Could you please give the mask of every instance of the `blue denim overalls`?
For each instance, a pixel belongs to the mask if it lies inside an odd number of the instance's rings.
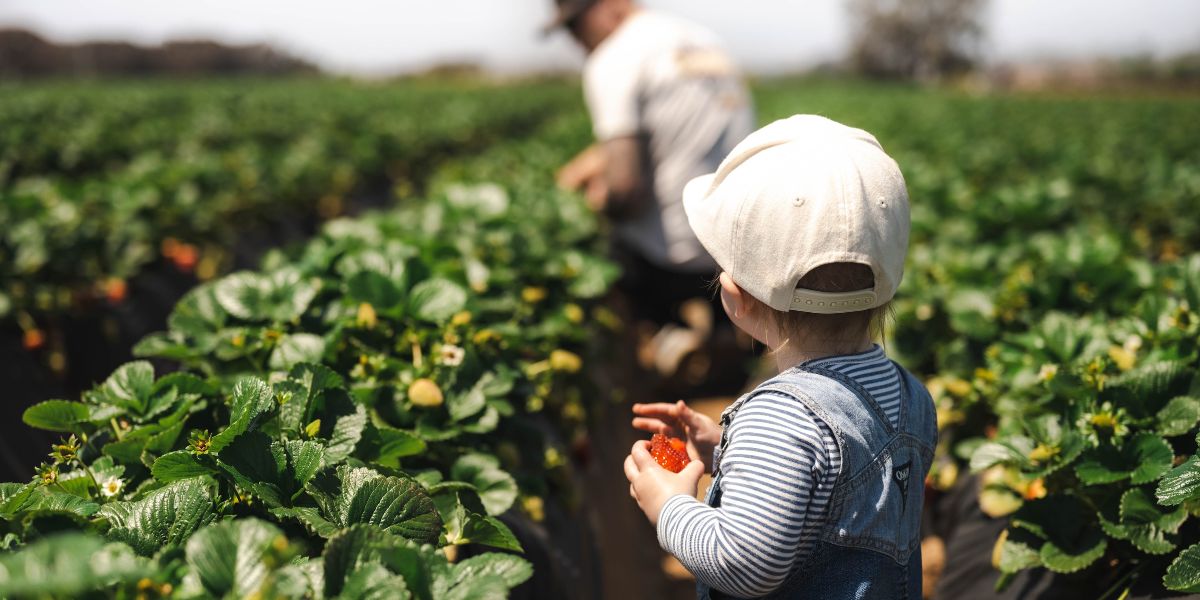
[[[777,375],[734,403],[722,415],[721,423],[725,433],[746,399],[768,390],[802,403],[830,427],[841,449],[842,465],[832,493],[824,525],[809,555],[796,564],[781,587],[767,597],[772,599],[867,600],[921,599],[922,575],[920,548],[920,528],[925,478],[931,465],[937,437],[936,414],[930,395],[913,375],[901,367],[901,405],[897,427],[893,427],[878,404],[863,387],[839,372],[803,364]],[[719,508],[721,496],[720,455],[729,440],[724,433],[714,456],[713,481],[705,503]],[[725,594],[700,582],[697,596],[702,600],[726,598]]]

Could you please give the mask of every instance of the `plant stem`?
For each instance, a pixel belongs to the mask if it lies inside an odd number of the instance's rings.
[[[1132,578],[1139,573],[1143,565],[1139,564],[1132,568],[1104,593],[1097,600],[1106,600],[1110,597],[1118,592],[1118,590]],[[1117,600],[1124,600],[1130,592],[1131,586],[1125,588],[1117,598]]]
[[[119,427],[115,417],[110,418],[110,424],[118,441],[123,441],[123,435]]]

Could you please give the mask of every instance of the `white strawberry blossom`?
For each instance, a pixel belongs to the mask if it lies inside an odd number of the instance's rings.
[[[455,345],[447,344],[440,347],[440,363],[452,367],[460,366],[463,361],[465,354],[465,349]]]
[[[117,477],[109,477],[99,482],[100,490],[102,495],[107,498],[111,498],[117,495],[121,490],[123,486],[123,481]]]

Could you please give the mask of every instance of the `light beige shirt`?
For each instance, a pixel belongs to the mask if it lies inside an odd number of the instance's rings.
[[[654,181],[655,209],[618,224],[616,234],[619,240],[658,266],[677,271],[712,272],[716,266],[692,233],[681,203],[683,188],[692,178],[715,171],[734,146],[754,130],[755,121],[749,94],[737,69],[715,35],[703,27],[675,17],[643,9],[629,18],[589,56],[584,72],[584,88],[596,138],[601,141],[641,134],[647,136]]]

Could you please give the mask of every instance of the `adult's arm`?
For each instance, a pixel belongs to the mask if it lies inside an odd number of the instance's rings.
[[[652,207],[654,197],[652,168],[646,147],[645,135],[632,135],[613,138],[603,143],[605,166],[603,177],[603,190],[591,193],[603,193],[603,211],[616,220],[628,219],[638,215]]]

